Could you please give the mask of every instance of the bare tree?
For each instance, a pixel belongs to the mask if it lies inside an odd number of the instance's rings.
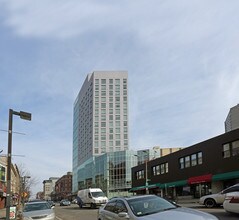
[[[20,200],[23,202],[30,199],[29,198],[32,196],[32,187],[38,183],[39,183],[39,180],[35,177],[31,175],[31,174],[26,168],[24,164],[19,164],[21,165],[17,165],[20,177]]]

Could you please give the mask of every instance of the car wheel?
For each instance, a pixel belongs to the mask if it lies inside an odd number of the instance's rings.
[[[209,199],[206,200],[205,203],[204,203],[207,208],[211,208],[217,205],[216,204],[216,203],[214,199],[209,198]]]

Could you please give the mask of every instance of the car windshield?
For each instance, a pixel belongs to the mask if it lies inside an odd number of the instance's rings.
[[[101,191],[97,192],[91,192],[93,198],[94,196],[94,198],[101,197],[105,197],[105,194]]]
[[[50,205],[47,203],[28,203],[30,204],[26,204],[24,208],[23,212],[28,212],[42,210],[51,209]]]
[[[177,206],[173,204],[166,200],[156,196],[146,196],[148,197],[143,197],[132,199],[131,199],[127,201],[133,213],[137,216],[149,215],[155,213],[168,210],[177,208]]]

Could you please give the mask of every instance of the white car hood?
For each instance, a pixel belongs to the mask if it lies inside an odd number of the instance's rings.
[[[167,220],[173,219],[182,220],[218,220],[218,218],[210,214],[195,210],[188,208],[178,208],[174,209],[157,213],[148,216],[144,216],[140,217],[140,219],[145,220],[156,220],[154,219]]]
[[[38,217],[42,216],[42,217],[46,216],[45,217],[49,215],[54,213],[55,212],[51,209],[47,209],[47,210],[32,211],[27,212],[23,212],[23,216],[30,217]]]

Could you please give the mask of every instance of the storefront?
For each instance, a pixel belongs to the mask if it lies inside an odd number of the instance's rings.
[[[147,165],[147,175],[150,185],[157,184],[158,188],[157,189],[161,196],[172,198],[185,197],[199,198],[205,195],[217,193],[224,189],[237,183],[239,183],[239,169],[238,165],[239,157],[239,129],[237,129],[199,143],[181,150],[148,162]],[[137,194],[138,192],[137,188],[141,187],[143,182],[145,181],[145,177],[138,179],[136,174],[140,172],[145,173],[145,164],[140,164],[137,166],[132,168],[132,187],[136,189]],[[150,190],[150,192],[154,193],[155,189]],[[145,193],[144,189],[139,193]],[[160,169],[163,167],[168,169]]]

